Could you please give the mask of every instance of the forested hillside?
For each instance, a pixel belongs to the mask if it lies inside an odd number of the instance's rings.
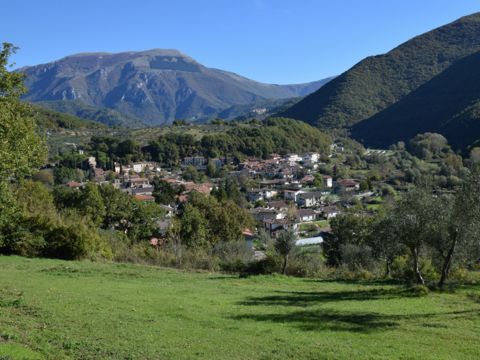
[[[400,100],[405,96],[440,73],[457,60],[475,52],[480,49],[480,12],[463,18],[414,38],[401,45],[384,55],[368,57],[359,63],[283,113],[282,116],[298,119],[322,128],[334,128],[350,126],[372,116],[382,110]]]
[[[419,133],[430,132],[437,132],[445,136],[453,147],[459,149],[464,149],[480,138],[480,52],[476,53],[458,61],[443,72],[392,106],[372,117],[354,126],[352,130],[352,135],[367,145],[375,147],[386,147],[398,141],[408,141]]]

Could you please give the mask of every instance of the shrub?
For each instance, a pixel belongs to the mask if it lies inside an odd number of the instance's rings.
[[[15,254],[30,257],[41,256],[46,245],[45,238],[45,234],[52,230],[55,226],[54,222],[47,218],[38,216],[30,217],[22,216],[18,216],[16,220],[7,227],[2,228],[0,236],[2,238],[0,252],[7,254]]]
[[[253,275],[272,274],[280,271],[281,265],[281,259],[274,255],[268,254],[264,259],[258,260],[254,260],[247,264],[243,271],[241,275],[244,276]]]
[[[46,245],[44,251],[44,256],[69,260],[76,259],[100,257],[108,259],[112,259],[112,251],[105,239],[101,237],[95,230],[93,232],[91,226],[82,221],[65,220],[67,222],[53,229],[45,235]]]
[[[326,266],[322,253],[321,248],[317,246],[308,246],[310,247],[297,248],[291,257],[288,269],[287,274],[295,276],[308,277],[330,278],[333,270]]]
[[[347,266],[343,265],[336,268],[334,272],[332,277],[335,279],[346,280],[373,280],[378,278],[377,274],[371,271],[364,269],[358,269],[354,271],[350,270]]]
[[[401,256],[395,257],[392,263],[391,268],[391,275],[393,279],[401,280],[404,281],[412,279],[413,276],[409,262],[409,256],[405,255]]]
[[[411,259],[409,255],[404,255],[395,258],[392,264],[391,268],[391,272],[392,278],[411,284],[414,283],[416,278],[411,265]],[[438,280],[439,275],[435,267],[429,259],[420,259],[420,271],[425,280],[429,282]]]
[[[451,272],[450,276],[450,280],[462,284],[476,284],[480,282],[480,274],[476,271],[469,271],[469,270],[462,267],[458,267],[460,268],[456,268]]]
[[[368,246],[364,246],[352,244],[345,244],[340,247],[341,254],[342,260],[342,264],[346,266],[350,271],[356,271],[365,269],[370,270],[374,269],[375,265],[375,260],[372,253],[372,249]]]
[[[6,243],[8,247],[8,253],[15,254],[22,256],[29,257],[33,257],[41,255],[43,250],[45,246],[45,240],[43,234],[38,232],[32,232],[26,227],[19,226],[14,232],[8,235]]]
[[[212,256],[218,256],[219,260],[219,265],[221,270],[227,272],[238,273],[243,271],[243,270],[248,264],[252,259],[252,250],[248,248],[247,243],[243,240],[232,242],[221,242],[215,245],[212,252]]]
[[[221,262],[217,256],[211,256],[206,250],[202,249],[187,249],[182,255],[182,268],[189,269],[196,269],[212,271],[218,271],[220,268],[219,262]]]
[[[424,285],[416,285],[409,288],[409,292],[414,296],[418,296],[419,297],[428,295],[430,291],[428,287]]]
[[[106,242],[111,250],[112,256],[112,261],[125,262],[134,262],[129,259],[132,252],[130,246],[130,241],[126,235],[122,232],[114,230],[99,230],[99,234]]]

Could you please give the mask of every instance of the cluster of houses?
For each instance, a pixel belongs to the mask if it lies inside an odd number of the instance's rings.
[[[338,215],[343,207],[341,194],[351,194],[360,197],[360,182],[355,179],[343,179],[335,181],[331,176],[319,175],[317,170],[321,164],[321,156],[317,153],[307,153],[302,155],[294,154],[282,155],[272,154],[267,160],[249,159],[237,164],[229,174],[238,177],[242,176],[251,179],[258,186],[247,190],[245,196],[249,203],[251,215],[257,222],[257,228],[267,231],[272,237],[276,237],[282,230],[292,230],[298,233],[302,223],[318,224],[320,220],[328,220]],[[155,201],[152,181],[155,176],[167,182],[173,187],[182,187],[182,191],[178,198],[178,202],[185,202],[192,191],[208,194],[215,188],[215,180],[201,184],[181,179],[181,170],[174,172],[165,172],[157,162],[137,162],[126,166],[115,164],[113,173],[97,167],[95,157],[90,157],[88,161],[97,183],[111,183],[117,188],[129,194],[139,201]],[[232,162],[227,159],[209,159],[202,156],[193,156],[182,159],[182,168],[192,166],[204,171],[210,162],[218,169]],[[176,210],[172,204],[163,204],[168,217],[172,216]],[[82,187],[82,183],[70,182],[65,185],[72,187]],[[323,231],[328,231],[328,227],[318,227],[319,235]]]
[[[180,202],[186,201],[190,192],[195,191],[206,194],[209,194],[213,188],[213,183],[198,184],[190,181],[181,180],[180,174],[170,174],[166,177],[159,164],[155,162],[138,162],[127,165],[114,164],[114,169],[113,173],[98,167],[95,157],[88,157],[88,163],[93,174],[93,182],[100,184],[110,183],[116,188],[129,194],[139,201],[153,202],[155,199],[153,195],[154,189],[152,182],[154,177],[158,176],[163,180],[171,184],[174,188],[182,186],[183,192],[179,198]],[[65,185],[72,188],[79,188],[84,187],[85,183],[70,181]]]
[[[272,192],[263,193],[263,195],[276,194],[271,197],[265,197],[265,205],[255,207],[250,210],[252,215],[272,237],[276,237],[279,232],[283,230],[292,230],[297,232],[300,224],[314,222],[318,220],[328,220],[338,215],[341,207],[330,197],[332,192],[328,190],[312,190],[308,188],[292,187],[287,187],[283,189],[270,189]],[[254,191],[255,195],[260,192]]]
[[[247,200],[252,204],[251,214],[261,228],[266,231],[274,238],[282,231],[289,230],[299,233],[302,224],[309,223],[315,224],[320,220],[329,220],[339,214],[343,207],[341,194],[351,194],[359,197],[360,181],[355,179],[342,179],[335,182],[331,176],[323,175],[318,175],[316,170],[321,165],[319,153],[308,153],[303,155],[293,154],[282,156],[274,154],[267,160],[248,160],[239,164],[236,174],[246,176],[257,181],[259,187],[249,189],[246,195]],[[328,226],[326,227],[318,227],[319,233],[330,231]],[[315,181],[321,178],[320,185]],[[324,224],[328,222],[318,222]]]

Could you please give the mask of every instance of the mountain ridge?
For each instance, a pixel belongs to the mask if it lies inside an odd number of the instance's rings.
[[[232,106],[253,104],[267,100],[297,98],[316,90],[330,79],[326,79],[304,84],[281,85],[260,83],[234,73],[204,66],[176,49],[152,49],[138,52],[106,53],[98,52],[73,54],[49,63],[17,69],[26,75],[25,83],[29,90],[23,99],[32,102],[71,101],[79,101],[90,107],[114,110],[130,118],[135,118],[148,125],[158,125],[167,124],[178,118],[194,121],[213,117]]]
[[[407,141],[413,138],[417,133],[436,132],[444,135],[452,146],[456,149],[464,150],[480,138],[480,50],[470,55],[455,62],[449,67],[393,105],[352,127],[352,136],[366,145],[374,147],[385,147],[399,141]]]
[[[310,124],[323,128],[330,128],[349,127],[370,117],[393,104],[447,68],[455,61],[476,51],[480,50],[480,12],[456,20],[450,23],[417,36],[399,45],[385,54],[367,57],[339,76],[321,88],[279,115],[305,121]]]

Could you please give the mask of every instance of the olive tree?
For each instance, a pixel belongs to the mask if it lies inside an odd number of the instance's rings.
[[[464,181],[461,188],[455,195],[442,198],[436,208],[434,222],[431,222],[435,229],[431,233],[430,245],[435,249],[441,260],[440,279],[438,283],[439,288],[443,288],[449,276],[452,265],[460,249],[467,252],[480,242],[480,170],[477,165]]]
[[[282,274],[285,274],[288,262],[289,255],[295,247],[296,237],[293,231],[283,231],[278,237],[275,241],[274,246],[277,253],[283,257]]]

